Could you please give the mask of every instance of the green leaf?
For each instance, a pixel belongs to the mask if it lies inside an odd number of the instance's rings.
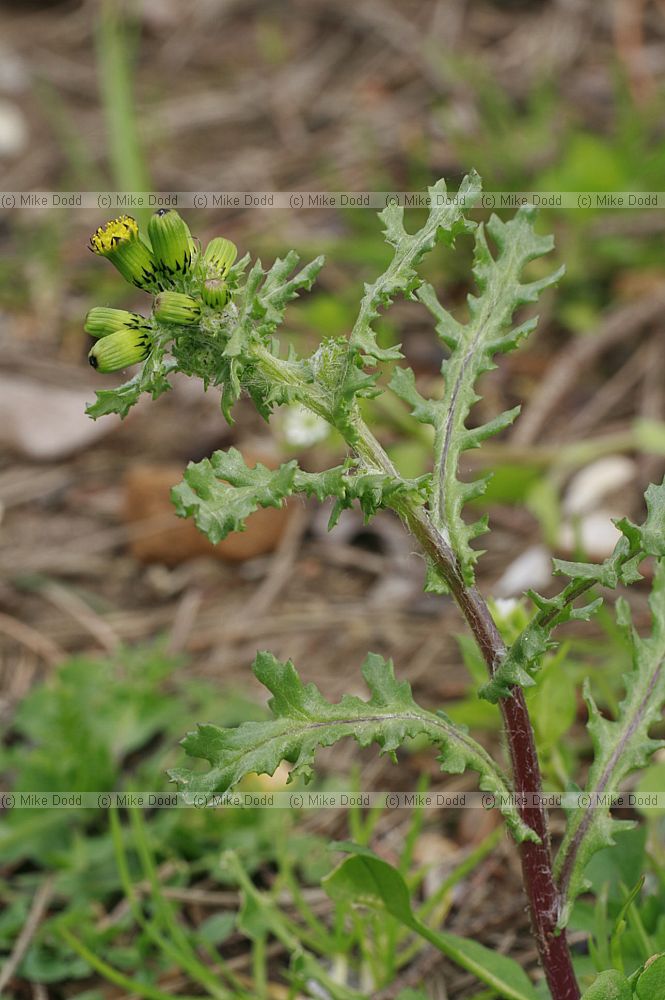
[[[544,671],[537,686],[530,694],[527,703],[536,733],[539,750],[543,752],[556,746],[575,721],[577,706],[576,690],[574,684],[562,683],[561,669],[562,665],[558,656]]]
[[[622,534],[612,554],[601,563],[570,562],[554,559],[554,572],[570,577],[570,581],[559,594],[552,598],[547,598],[530,591],[529,595],[539,610],[511,647],[503,661],[499,664],[491,680],[479,690],[479,695],[493,703],[509,695],[513,686],[531,687],[535,683],[534,678],[541,666],[546,652],[553,647],[552,632],[560,625],[573,620],[588,620],[603,603],[598,599],[578,607],[575,602],[596,585],[614,589],[620,584],[628,585],[642,578],[637,568],[646,554],[659,555],[659,546],[665,546],[665,480],[659,485],[650,485],[646,494],[648,514],[644,524],[637,526],[624,517],[616,523]]]
[[[351,903],[385,911],[412,929],[416,929],[417,920],[412,912],[409,891],[404,879],[398,870],[378,857],[368,847],[344,860],[328,875],[322,881],[322,886],[334,902]]]
[[[436,428],[444,418],[444,407],[442,401],[427,399],[418,392],[413,371],[409,368],[402,368],[398,366],[394,370],[391,380],[390,386],[398,397],[408,404],[415,419],[422,423],[429,424]]]
[[[224,912],[214,913],[214,914],[205,919],[196,929],[196,939],[208,945],[219,946],[232,934],[236,927],[236,915],[231,912]]]
[[[473,974],[507,1000],[536,1000],[537,994],[525,973],[515,961],[476,942],[449,933],[434,931],[418,919],[412,911],[408,887],[399,871],[370,852],[365,851],[343,861],[332,873],[323,879],[322,886],[334,901],[360,905],[388,913],[407,927],[427,940],[458,965]]]
[[[276,259],[266,275],[263,283],[251,303],[251,314],[258,320],[257,329],[262,337],[270,336],[282,322],[287,305],[303,291],[310,290],[325,263],[325,258],[321,255],[301,268],[297,274],[291,275],[299,260],[299,255],[294,251],[290,251],[284,259]]]
[[[336,427],[348,442],[355,442],[357,438],[355,419],[357,415],[357,400],[361,398],[373,398],[382,391],[376,386],[378,373],[368,373],[363,368],[361,358],[350,349],[348,340],[344,338],[330,338],[323,341],[311,357],[304,362],[309,383],[303,398],[311,397],[313,386],[320,392],[323,409],[327,419]]]
[[[87,406],[86,413],[94,419],[114,413],[124,418],[132,407],[136,404],[143,393],[149,393],[154,400],[171,388],[168,377],[177,367],[174,361],[165,357],[164,343],[157,340],[151,354],[143,364],[141,370],[129,381],[115,388],[96,391],[96,402]]]
[[[629,982],[623,974],[615,970],[609,970],[599,974],[590,988],[584,992],[582,1000],[632,1000],[632,991]]]
[[[615,832],[615,844],[596,853],[590,861],[585,873],[591,884],[591,893],[597,897],[606,897],[609,903],[615,909],[622,904],[626,885],[635,885],[648,864],[646,850],[647,828],[643,825],[621,830]]]
[[[630,635],[633,651],[633,668],[625,677],[626,694],[619,707],[616,721],[602,717],[591,695],[588,680],[585,685],[584,694],[589,713],[588,727],[594,748],[594,760],[585,789],[586,801],[569,813],[565,836],[556,860],[555,871],[563,901],[559,921],[561,927],[566,925],[573,900],[587,887],[584,871],[590,858],[599,850],[613,844],[613,831],[627,825],[612,820],[606,803],[619,793],[622,780],[633,771],[644,766],[655,751],[665,745],[665,741],[649,738],[650,727],[662,718],[662,708],[665,703],[665,559],[657,564],[650,604],[653,620],[652,635],[643,639],[632,629]],[[603,805],[591,806],[601,796]]]
[[[653,956],[645,966],[644,970],[639,976],[635,985],[635,997],[639,1000],[661,1000],[665,995],[665,955]]]
[[[249,273],[246,283],[234,301],[237,310],[235,320],[229,323],[224,353],[228,357],[248,356],[249,348],[257,341],[270,346],[270,338],[283,320],[287,305],[303,291],[311,288],[325,261],[322,255],[306,265],[296,274],[291,275],[299,261],[299,255],[292,250],[283,259],[277,258],[267,272],[263,269],[261,261],[257,260]]]
[[[303,291],[310,289],[325,262],[322,255],[306,265],[297,273],[291,274],[299,261],[298,253],[291,251],[283,259],[277,258],[267,272],[258,259],[249,271],[245,283],[238,288],[229,307],[204,319],[194,335],[185,334],[175,345],[180,368],[188,374],[201,376],[205,385],[222,385],[222,411],[228,422],[232,423],[231,410],[244,388],[250,394],[262,415],[267,418],[275,402],[288,402],[290,395],[275,377],[279,366],[278,357],[279,345],[273,341],[273,335],[283,320],[287,305]],[[269,369],[261,368],[258,362],[258,353],[264,357]],[[248,262],[244,258],[234,271]]]
[[[395,360],[402,357],[399,347],[379,348],[373,326],[382,308],[388,307],[398,294],[412,299],[420,281],[416,268],[426,254],[440,241],[452,246],[457,235],[474,231],[475,224],[464,218],[465,207],[471,208],[480,195],[480,179],[474,172],[464,179],[456,196],[448,196],[443,179],[428,190],[430,200],[428,217],[423,227],[412,235],[405,230],[403,218],[404,209],[391,203],[380,213],[387,242],[394,248],[394,255],[386,270],[372,284],[366,284],[358,315],[348,340],[326,340],[307,363],[316,385],[325,384],[325,407],[328,418],[350,444],[357,443],[357,398],[376,396],[381,390],[376,385],[378,372],[365,372],[365,367],[381,361]]]
[[[303,472],[294,459],[272,470],[259,463],[253,468],[248,467],[239,451],[231,447],[227,452],[219,451],[198,463],[190,463],[185,472],[183,482],[173,488],[171,495],[179,516],[193,516],[199,529],[216,545],[231,532],[244,530],[246,518],[260,507],[280,507],[286,498],[297,493],[316,497],[320,502],[332,496],[336,501],[330,520],[331,527],[335,524],[341,511],[357,501],[367,521],[381,508],[389,507],[398,499],[408,499],[420,505],[425,502],[430,481],[430,476],[423,476],[416,480],[405,480],[382,473],[355,473],[350,463],[318,473]]]
[[[295,459],[272,471],[260,463],[253,468],[248,467],[239,451],[233,448],[226,452],[217,452],[209,459],[188,465],[184,475],[184,481],[172,489],[171,494],[178,516],[193,516],[197,526],[215,545],[232,532],[244,530],[246,518],[260,507],[280,507],[286,497],[292,494],[296,465]]]
[[[311,775],[316,749],[331,745],[350,735],[363,747],[375,743],[394,760],[396,749],[408,739],[423,734],[440,750],[439,760],[442,770],[460,774],[467,768],[478,772],[480,787],[506,802],[505,817],[517,839],[534,838],[533,832],[521,822],[515,806],[511,804],[505,777],[486,751],[462,729],[456,726],[443,714],[426,711],[413,700],[409,683],[395,680],[392,663],[375,654],[369,654],[361,670],[370,693],[368,700],[346,694],[339,703],[329,703],[314,684],[304,685],[291,662],[282,663],[269,653],[262,652],[257,655],[253,668],[255,675],[273,693],[269,703],[273,718],[264,722],[247,722],[234,729],[223,729],[211,723],[201,724],[182,741],[189,756],[206,759],[211,767],[205,774],[179,768],[169,773],[190,799],[221,793],[233,787],[248,773],[273,773],[283,760],[292,764],[291,777],[301,775],[307,780]]]
[[[559,279],[563,269],[537,281],[524,283],[519,280],[526,264],[552,250],[553,238],[536,235],[532,225],[535,209],[526,205],[506,224],[493,215],[486,227],[498,249],[492,257],[482,225],[477,228],[474,269],[479,294],[469,296],[469,321],[465,324],[459,322],[440,304],[432,287],[423,283],[417,296],[435,317],[439,336],[451,354],[442,367],[444,390],[442,400],[425,400],[416,391],[411,372],[396,372],[390,387],[410,405],[417,419],[432,424],[435,429],[435,450],[432,516],[435,524],[452,546],[467,584],[473,584],[473,568],[479,554],[471,548],[471,541],[486,530],[486,519],[467,525],[462,516],[464,505],[484,492],[486,479],[463,483],[458,478],[460,456],[510,425],[520,411],[517,407],[480,426],[468,429],[467,420],[472,408],[479,398],[473,387],[481,374],[495,367],[493,355],[514,349],[536,325],[535,318],[512,327],[512,315],[518,307],[536,301],[541,291]]]
[[[653,556],[665,557],[665,479],[661,485],[650,484],[645,494],[648,513],[647,518],[642,528],[642,545],[645,552]]]
[[[391,203],[379,214],[383,222],[386,240],[395,250],[394,256],[386,271],[374,282],[366,285],[359,312],[350,337],[350,349],[374,360],[394,360],[402,356],[398,349],[383,350],[378,346],[372,325],[379,315],[379,309],[390,304],[398,293],[411,297],[419,282],[416,267],[427,253],[441,240],[451,246],[457,235],[473,231],[475,225],[464,218],[464,206],[471,208],[480,196],[481,187],[478,175],[473,172],[463,179],[456,197],[447,195],[446,184],[442,179],[428,189],[430,204],[428,218],[424,226],[414,234],[409,234],[404,227],[404,208]]]

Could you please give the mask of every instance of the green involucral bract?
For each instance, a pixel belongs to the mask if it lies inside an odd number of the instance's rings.
[[[126,310],[103,307],[94,307],[88,313],[84,322],[84,330],[91,336],[98,338],[113,333],[122,328],[138,327],[145,322],[144,317]]]
[[[202,298],[206,305],[214,309],[221,309],[226,305],[229,295],[229,290],[225,281],[220,278],[209,278],[204,283],[201,290]]]
[[[172,291],[164,291],[156,297],[153,308],[153,313],[156,320],[163,323],[185,326],[196,325],[201,315],[201,307],[194,298],[183,293]]]
[[[97,340],[88,355],[90,365],[104,374],[120,370],[141,362],[147,357],[150,351],[152,340],[152,331],[148,323],[121,328]]]
[[[174,209],[160,209],[151,216],[148,225],[148,233],[152,246],[157,270],[166,281],[183,276],[189,269],[192,262],[193,252],[192,236],[185,222]]]
[[[237,247],[229,240],[222,237],[216,237],[208,244],[204,253],[204,261],[209,265],[208,272],[211,278],[219,277],[224,278],[235,261],[237,256]]]

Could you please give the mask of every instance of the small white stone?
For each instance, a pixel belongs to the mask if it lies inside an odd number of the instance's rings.
[[[28,129],[25,117],[20,109],[14,103],[4,100],[0,100],[0,157],[14,157],[23,151],[27,145],[28,139]]]
[[[517,594],[521,595],[528,589],[538,590],[544,587],[550,582],[552,574],[551,552],[544,545],[536,545],[530,547],[521,553],[507,568],[495,586],[495,603],[502,597],[509,597]]]
[[[108,434],[120,425],[119,419],[93,421],[85,413],[86,406],[94,395],[92,389],[88,391],[45,385],[36,380],[7,374],[0,376],[0,444],[36,461],[53,461],[75,453],[91,445],[98,439]]]
[[[571,553],[579,546],[587,557],[593,560],[601,560],[611,555],[621,535],[619,530],[613,523],[611,519],[617,515],[607,509],[601,509],[584,515],[575,524],[565,523],[561,528],[559,536],[559,542],[562,548]]]
[[[594,510],[600,502],[635,480],[636,472],[634,462],[625,456],[615,455],[598,459],[577,472],[570,481],[563,502],[563,511],[567,516],[583,514]]]

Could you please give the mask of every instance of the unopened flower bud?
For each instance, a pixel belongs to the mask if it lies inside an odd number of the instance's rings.
[[[110,260],[128,282],[145,290],[154,291],[159,287],[155,272],[155,260],[150,250],[140,238],[136,220],[130,216],[122,216],[108,222],[105,226],[99,227],[90,239],[90,248],[93,252]]]
[[[88,356],[91,366],[104,373],[113,372],[141,362],[147,357],[152,347],[152,334],[151,327],[145,323],[140,326],[124,327],[98,340],[92,348]]]
[[[159,209],[150,219],[148,225],[148,232],[159,271],[168,276],[176,276],[184,274],[190,267],[192,259],[192,251],[193,241],[188,227],[176,210],[172,209]]]
[[[88,313],[85,319],[84,326],[85,331],[90,335],[97,338],[106,336],[125,326],[132,327],[144,322],[144,316],[124,310],[107,307],[93,307]]]
[[[212,278],[205,281],[201,289],[201,296],[204,302],[209,306],[213,308],[221,308],[227,303],[229,296],[229,291],[225,281],[217,278]]]
[[[161,293],[156,297],[153,310],[155,318],[161,322],[182,325],[195,325],[200,317],[200,306],[193,298],[188,295],[172,291],[166,291]]]
[[[208,245],[204,254],[204,260],[209,264],[211,264],[221,277],[225,277],[237,256],[237,247],[230,241],[221,237],[216,237]]]

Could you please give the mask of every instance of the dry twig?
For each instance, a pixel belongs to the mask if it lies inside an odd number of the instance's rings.
[[[26,953],[48,907],[53,891],[54,875],[48,875],[40,885],[33,899],[25,924],[16,940],[12,951],[0,972],[0,997],[12,978]]]

